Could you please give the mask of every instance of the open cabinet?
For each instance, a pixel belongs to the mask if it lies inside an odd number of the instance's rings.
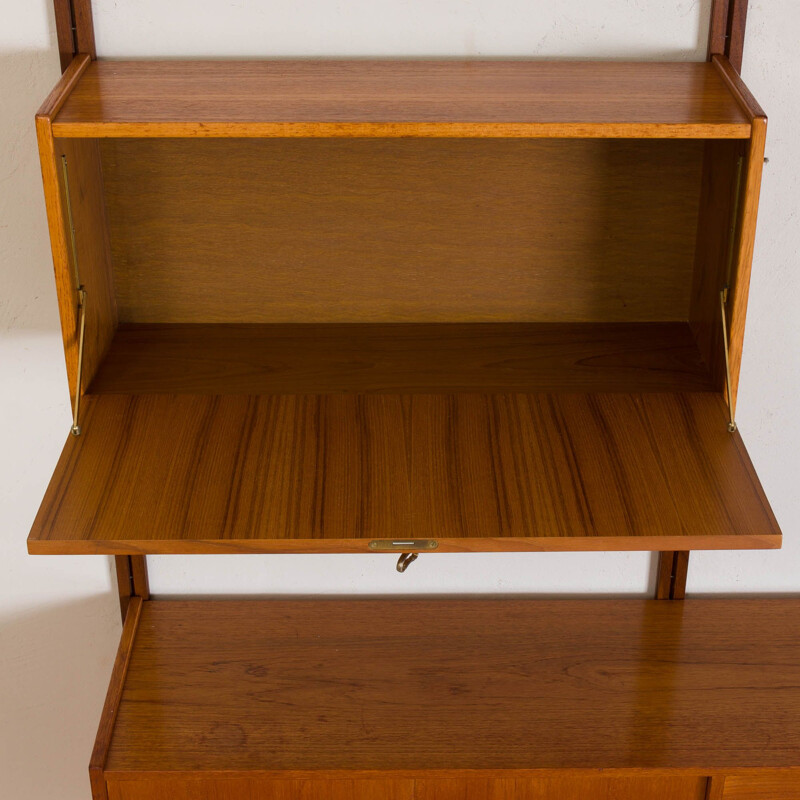
[[[74,422],[28,541],[30,553],[386,553],[410,554],[463,551],[748,549],[780,547],[781,534],[734,421],[767,119],[724,53],[705,63],[621,63],[502,61],[385,61],[113,62],[77,54],[36,118]],[[795,601],[307,601],[144,601],[132,597],[90,769],[95,800],[278,798],[284,800],[574,798],[681,800],[747,796],[749,781],[772,781],[790,799],[800,762],[797,613]]]
[[[76,60],[38,118],[57,249],[65,343],[73,390],[81,383],[80,436],[69,439],[29,541],[32,552],[311,552],[742,548],[779,546],[780,534],[738,432],[729,430],[739,366],[765,126],[763,114],[724,59],[705,64],[625,64],[498,62],[91,62]],[[731,401],[727,406],[723,309],[730,335]],[[83,362],[78,371],[81,286],[86,298]]]

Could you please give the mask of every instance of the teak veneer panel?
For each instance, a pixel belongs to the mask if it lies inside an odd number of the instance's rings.
[[[771,775],[747,776],[728,776],[724,782],[724,786],[721,796],[722,800],[800,800],[800,774],[777,772]]]
[[[355,780],[282,780],[251,778],[209,778],[157,779],[110,781],[108,785],[108,800],[706,800],[706,779],[702,777],[623,777],[609,778],[589,776],[581,777],[493,779]]]
[[[105,766],[106,781],[239,777],[295,779],[348,778],[549,778],[559,770],[602,771],[604,776],[689,775],[794,768],[796,778],[800,748],[800,599],[687,600],[679,603],[641,600],[413,600],[393,598],[384,600],[159,601],[144,603]]]
[[[87,331],[83,364],[84,388],[93,375],[109,344],[117,323],[117,311],[112,282],[111,256],[100,153],[97,141],[58,140],[53,138],[51,119],[64,102],[69,91],[90,63],[88,55],[80,55],[75,58],[43,104],[35,119],[57,294],[70,395],[74,404],[77,387],[79,298],[78,291],[80,285],[87,286],[86,327]],[[67,158],[72,212],[75,231],[76,264],[72,246],[62,159]]]
[[[385,324],[123,325],[117,331],[108,355],[90,387],[90,393],[294,394],[339,392],[364,393],[579,391],[708,391],[714,387],[686,323],[620,324],[456,324]]]
[[[122,323],[410,322],[523,321],[587,322],[688,320],[704,145],[695,141],[467,140],[104,140],[101,144],[119,317]]]
[[[108,785],[108,800],[414,800],[414,781],[410,779],[308,780],[269,780],[241,778],[191,778],[164,781],[163,779],[110,781]]]
[[[706,800],[707,780],[703,777],[690,776],[686,777],[663,776],[659,777],[607,777],[566,775],[553,778],[502,778],[488,779],[472,778],[424,779],[415,781],[414,800]]]
[[[182,395],[88,395],[82,436],[68,439],[28,541],[33,553],[366,552],[370,539],[434,538],[442,551],[499,550],[678,550],[780,546],[780,532],[738,434],[728,434],[723,399],[715,394],[564,394]]]
[[[199,61],[97,61],[90,66],[54,120],[54,135],[88,137],[239,137],[336,136],[385,137],[414,136],[513,137],[609,137],[748,138],[750,122],[711,63],[542,62],[513,60],[327,60]]]

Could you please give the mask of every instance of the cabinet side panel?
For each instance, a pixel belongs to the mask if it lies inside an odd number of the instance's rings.
[[[73,265],[73,271],[86,291],[87,310],[82,383],[85,391],[109,347],[117,324],[117,311],[112,277],[110,241],[103,187],[103,178],[98,141],[91,139],[55,139],[56,164],[60,169],[62,195],[64,191],[62,156],[66,158],[70,202],[75,233],[75,246],[77,254],[77,270]],[[71,249],[71,238],[67,239]]]
[[[44,193],[62,334],[70,396],[75,401],[78,350],[78,286],[70,252],[66,209],[64,204],[63,189],[50,118],[40,113],[36,119],[36,127]],[[74,61],[67,73],[75,74],[76,70]]]
[[[756,117],[753,121],[752,134],[743,171],[743,187],[739,213],[738,236],[735,265],[732,276],[728,302],[731,380],[732,388],[731,406],[735,409],[744,340],[744,333],[754,249],[757,217],[761,185],[766,136],[767,120],[763,117]]]
[[[102,147],[120,322],[189,322],[684,321],[688,319],[701,174],[702,142],[687,141],[567,140],[136,140],[103,140]]]
[[[741,143],[737,141],[714,140],[705,143],[702,186],[698,224],[697,242],[690,311],[690,323],[702,357],[709,366],[714,384],[722,392],[724,383],[724,359],[722,345],[719,297],[721,291],[730,281],[729,270],[735,256],[732,250],[734,243],[731,238],[737,185],[738,159],[745,153]]]

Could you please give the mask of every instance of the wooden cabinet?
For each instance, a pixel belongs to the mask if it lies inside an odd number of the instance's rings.
[[[557,800],[586,797],[614,800],[704,800],[709,778],[748,767],[750,778],[729,777],[724,797],[777,773],[783,787],[800,778],[796,757],[800,743],[800,604],[796,599],[688,600],[681,602],[626,600],[330,600],[142,601],[136,598],[130,607],[91,765],[95,796],[133,800],[161,797],[324,799],[414,796],[420,800]]]
[[[736,548],[778,547],[782,536],[733,420],[767,119],[723,56],[703,64],[652,64],[416,61],[98,62],[78,56],[37,117],[68,369],[81,435],[69,438],[28,541],[31,553],[394,552]]]
[[[767,119],[724,54],[700,64],[485,61],[99,61],[77,53],[36,119],[74,423],[27,542],[31,554],[114,554],[127,616],[89,771],[95,800],[708,800],[791,797],[800,758],[800,609],[796,600],[644,601],[415,600],[147,601],[142,555],[153,553],[387,553],[389,557],[458,552],[645,550],[667,552],[665,583],[684,571],[691,548],[779,548],[782,536],[734,420]],[[80,2],[74,38],[84,42],[87,4]]]

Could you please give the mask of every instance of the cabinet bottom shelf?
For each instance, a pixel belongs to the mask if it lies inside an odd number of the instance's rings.
[[[96,799],[125,800],[201,797],[216,800],[264,798],[330,800],[369,798],[448,800],[452,798],[569,798],[585,796],[679,800],[704,797],[710,776],[719,782],[728,774],[732,791],[751,785],[786,786],[786,798],[800,781],[800,599],[689,600],[682,602],[630,600],[331,600],[135,601],[130,606],[90,768]]]

